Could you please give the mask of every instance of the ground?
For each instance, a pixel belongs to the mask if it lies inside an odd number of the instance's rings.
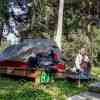
[[[11,77],[4,76],[0,76],[0,100],[67,100],[68,97],[74,95],[79,94],[81,92],[87,91],[88,84],[86,83],[88,82],[81,83],[81,87],[80,88],[74,83],[72,83],[66,80],[62,81],[64,80],[56,80],[55,82],[47,84],[42,84],[37,87],[32,88],[33,81],[31,80],[27,80],[23,78],[20,79]],[[96,68],[93,68],[92,74],[96,75],[96,78],[99,74],[100,76],[100,68],[96,67],[98,68],[94,67]]]

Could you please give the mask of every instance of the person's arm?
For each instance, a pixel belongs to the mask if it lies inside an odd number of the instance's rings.
[[[84,60],[84,61],[88,63],[89,61],[90,63],[90,60],[88,56],[86,56]]]
[[[80,70],[80,58],[78,54],[75,60],[75,65],[76,69]]]

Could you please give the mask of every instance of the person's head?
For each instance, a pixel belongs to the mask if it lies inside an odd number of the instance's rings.
[[[81,48],[79,52],[80,52],[81,55],[86,55],[87,53],[86,48]]]

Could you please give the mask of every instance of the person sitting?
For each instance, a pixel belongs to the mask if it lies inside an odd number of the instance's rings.
[[[38,64],[37,58],[35,53],[31,53],[33,54],[30,56],[28,60],[28,64],[29,68],[35,68],[39,65]]]
[[[85,48],[81,48],[78,55],[76,56],[75,63],[75,67],[72,69],[77,72],[78,72],[83,75],[89,76],[90,74],[91,66],[89,56],[88,58],[87,52]]]

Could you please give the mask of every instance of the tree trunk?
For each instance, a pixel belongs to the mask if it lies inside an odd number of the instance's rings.
[[[59,8],[58,19],[57,32],[56,37],[55,35],[55,40],[59,48],[61,49],[61,42],[62,34],[63,20],[63,14],[64,4],[64,0],[59,0]]]
[[[35,0],[32,0],[32,12],[31,10],[32,15],[30,25],[30,29],[32,32],[33,28],[35,21],[35,8],[34,10],[35,6]]]

